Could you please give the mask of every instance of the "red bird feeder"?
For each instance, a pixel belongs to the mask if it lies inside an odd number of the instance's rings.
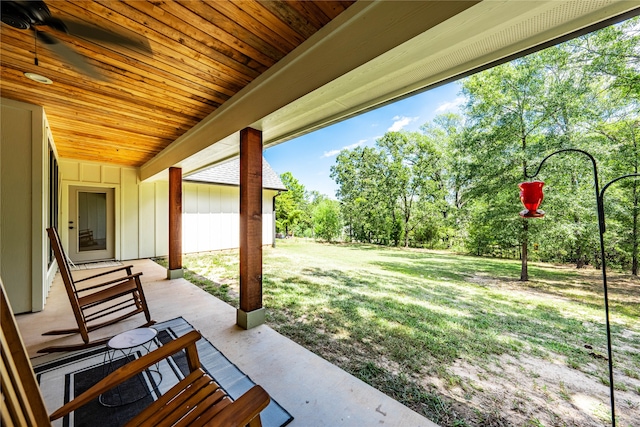
[[[519,184],[521,201],[525,208],[526,209],[520,212],[520,216],[524,218],[542,218],[546,213],[538,208],[544,198],[543,191],[544,182],[540,181],[533,181],[531,182],[523,182]]]

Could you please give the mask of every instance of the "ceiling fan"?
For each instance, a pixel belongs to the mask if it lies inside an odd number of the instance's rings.
[[[98,28],[98,27],[81,22],[67,19],[54,18],[44,1],[36,0],[1,0],[0,5],[0,17],[2,22],[20,30],[34,30],[36,39],[48,47],[72,66],[88,76],[101,80],[105,78],[79,54],[53,35],[50,31],[59,32],[93,41],[102,42],[139,49],[147,53],[151,52],[147,39],[139,39],[133,36],[116,33]]]

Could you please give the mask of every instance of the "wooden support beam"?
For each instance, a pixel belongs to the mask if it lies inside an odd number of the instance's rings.
[[[246,329],[256,326],[264,322],[264,311],[262,307],[262,132],[251,128],[245,128],[240,133],[240,279],[240,308],[238,312],[238,325]]]
[[[169,170],[169,265],[167,277],[170,279],[182,277],[182,172],[181,168],[171,167]]]

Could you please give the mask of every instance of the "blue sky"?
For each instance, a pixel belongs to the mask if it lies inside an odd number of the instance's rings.
[[[459,91],[459,84],[454,82],[388,105],[272,147],[264,151],[264,156],[275,171],[280,175],[285,172],[291,172],[296,179],[310,191],[314,190],[335,199],[335,193],[338,187],[330,177],[330,167],[335,164],[337,154],[343,149],[350,149],[359,146],[373,146],[376,139],[382,136],[388,131],[397,131],[401,130],[416,131],[425,123],[433,119],[436,115],[451,111],[456,111],[463,101]]]

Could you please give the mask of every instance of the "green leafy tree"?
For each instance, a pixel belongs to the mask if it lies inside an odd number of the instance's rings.
[[[527,159],[535,157],[546,148],[541,133],[557,106],[548,101],[547,74],[538,55],[530,55],[473,76],[462,82],[463,92],[469,101],[464,109],[471,126],[467,138],[456,147],[468,160],[467,168],[470,197],[484,200],[486,205],[491,207],[493,215],[486,219],[494,232],[498,235],[504,233],[512,223],[515,189],[518,182],[524,180],[524,172],[528,166]],[[530,235],[530,222],[520,219],[520,229],[517,235],[520,243],[521,267],[521,280],[528,280],[528,255]]]
[[[330,200],[325,198],[319,202],[315,208],[313,216],[314,229],[316,237],[330,242],[338,239],[341,237],[342,229],[342,222],[340,212],[340,207],[338,201]]]
[[[422,237],[435,237],[436,233],[432,232],[425,234],[429,222],[431,230],[435,224],[429,219],[438,214],[438,204],[444,201],[444,190],[441,178],[440,154],[436,149],[434,142],[424,134],[417,132],[388,132],[376,142],[384,154],[385,163],[380,166],[385,168],[386,185],[384,187],[388,193],[389,203],[397,213],[391,219],[400,218],[404,237],[404,246],[407,247],[416,229],[422,227]]]
[[[580,66],[589,81],[592,95],[585,111],[584,125],[590,132],[589,139],[592,146],[608,148],[599,152],[604,172],[603,177],[608,180],[625,174],[638,173],[640,164],[640,64],[640,18],[636,17],[618,25],[608,27],[594,33],[578,38],[567,43],[572,53],[572,63]],[[614,265],[629,266],[633,275],[638,275],[640,196],[640,182],[636,179],[621,181],[606,192],[606,201],[608,228],[606,241],[611,254],[622,254],[614,260]]]
[[[378,140],[375,147],[361,147],[340,153],[330,175],[339,185],[338,197],[348,239],[385,244],[432,244],[437,241],[481,255],[521,257],[521,280],[528,280],[528,259],[574,263],[579,267],[587,264],[600,265],[592,170],[587,158],[574,153],[555,156],[546,163],[538,178],[546,182],[544,209],[548,213],[543,221],[522,220],[516,214],[519,207],[517,184],[547,155],[559,149],[578,148],[592,153],[598,161],[601,184],[621,175],[640,172],[640,17],[625,22],[513,61],[464,79],[460,84],[467,101],[461,115],[443,115],[424,125],[419,133],[389,132]],[[605,208],[607,217],[606,254],[609,265],[630,268],[633,274],[638,274],[640,229],[640,180],[624,180],[607,190]]]
[[[390,229],[389,224],[394,222],[391,218],[393,213],[389,206],[387,192],[384,187],[388,181],[380,179],[382,171],[381,166],[385,160],[381,152],[371,147],[358,147],[352,150],[344,150],[337,157],[335,165],[331,167],[331,176],[339,186],[337,196],[341,203],[342,216],[346,226],[349,240],[356,240],[366,242],[380,242],[390,238]]]
[[[435,230],[438,226],[438,222],[432,220],[433,215],[440,215],[440,208],[435,206],[444,201],[444,187],[441,181],[440,154],[431,139],[419,132],[388,132],[376,142],[376,147],[361,147],[340,152],[330,174],[340,186],[337,195],[342,204],[342,210],[349,232],[349,236],[357,240],[387,244],[391,242],[397,246],[401,241],[406,248],[415,237],[433,239],[438,234]]]
[[[280,177],[288,191],[281,194],[276,199],[276,230],[287,235],[294,234],[294,230],[299,230],[301,225],[311,223],[306,209],[305,187],[289,172],[285,172]]]
[[[639,156],[636,148],[639,107],[637,94],[639,46],[638,18],[589,34],[539,53],[547,71],[550,90],[547,96],[557,107],[545,133],[553,148],[581,148],[593,154],[598,161],[600,182],[602,184],[615,177],[636,172]],[[549,198],[560,196],[546,203],[550,220],[539,235],[545,242],[544,257],[559,261],[574,261],[577,267],[592,263],[598,268],[601,263],[600,258],[592,172],[590,163],[584,157],[574,154],[556,157],[548,163],[548,185],[553,188],[553,193],[548,192]],[[610,265],[622,266],[629,265],[633,273],[635,264],[637,269],[638,228],[637,181],[627,180],[615,185],[607,193],[605,206],[608,224],[605,242]]]
[[[465,219],[463,209],[465,202],[464,195],[469,184],[468,179],[469,174],[464,171],[467,164],[463,155],[456,147],[460,146],[465,137],[466,126],[464,117],[453,113],[447,113],[435,117],[432,122],[426,123],[421,127],[421,131],[429,138],[437,148],[441,157],[440,177],[438,181],[440,186],[438,194],[443,198],[437,205],[442,217],[437,228],[437,232],[430,239],[440,238],[445,247],[461,247],[463,238],[463,224]],[[421,240],[428,241],[426,236]]]
[[[466,126],[446,155],[455,157],[457,185],[463,197],[453,199],[460,208],[459,232],[472,252],[488,254],[502,254],[511,252],[512,239],[508,234],[517,235],[522,260],[521,279],[528,278],[526,262],[529,258],[559,261],[574,261],[578,267],[591,263],[600,266],[592,170],[587,158],[574,153],[556,156],[546,163],[539,177],[548,183],[545,198],[546,219],[542,221],[522,221],[519,228],[514,228],[513,212],[515,185],[525,177],[518,170],[532,170],[545,155],[562,148],[580,148],[592,153],[598,161],[601,184],[621,174],[636,173],[638,162],[638,121],[639,19],[635,19],[548,49],[476,75],[463,81],[463,92],[469,101],[464,111]],[[608,218],[607,255],[617,265],[628,263],[637,269],[638,231],[637,181],[624,181],[609,190],[605,206]],[[531,245],[536,253],[529,254]]]

